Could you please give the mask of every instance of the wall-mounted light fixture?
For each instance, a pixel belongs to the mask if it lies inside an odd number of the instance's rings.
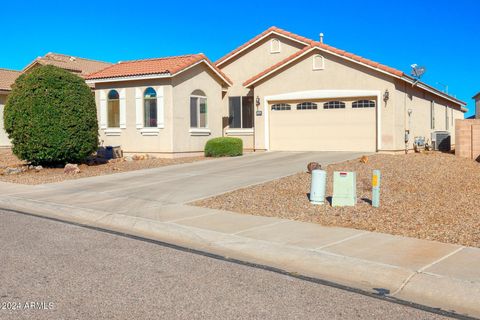
[[[386,89],[383,95],[383,99],[386,103],[389,99],[389,93],[388,89]]]
[[[412,115],[413,111],[412,109],[408,109],[408,116],[410,117]]]
[[[260,98],[258,95],[256,98],[256,106],[258,107],[260,104]]]

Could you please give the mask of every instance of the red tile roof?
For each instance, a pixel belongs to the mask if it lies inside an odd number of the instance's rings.
[[[234,55],[265,36],[273,32],[277,33],[306,44],[307,45],[312,43],[312,40],[292,33],[281,29],[274,26],[271,27],[255,37],[239,47],[227,54],[215,62],[216,67],[221,64]]]
[[[231,80],[219,69],[203,54],[192,54],[190,55],[178,56],[159,58],[127,61],[121,62],[94,73],[87,76],[87,80],[124,77],[159,74],[174,75],[199,62],[203,61],[218,73],[227,83],[231,84]]]
[[[282,66],[298,57],[307,51],[317,48],[340,55],[353,60],[381,70],[397,76],[401,77],[405,75],[402,71],[392,68],[362,57],[330,46],[323,43],[317,42],[312,41],[311,45],[310,45],[295,53],[274,65],[264,70],[258,74],[245,81],[243,84],[245,86],[249,86],[253,82],[274,70]]]
[[[17,78],[20,76],[21,72],[19,71],[12,70],[0,68],[0,90],[3,91],[10,91],[12,86]]]

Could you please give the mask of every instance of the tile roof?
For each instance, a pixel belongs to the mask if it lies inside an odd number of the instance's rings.
[[[227,83],[231,84],[231,80],[219,69],[213,65],[205,55],[200,53],[201,54],[195,54],[180,56],[167,57],[141,60],[124,61],[110,66],[100,71],[90,74],[87,78],[87,80],[111,78],[135,76],[159,74],[172,75],[182,71],[198,62],[204,61],[208,65],[223,78]]]
[[[311,50],[316,48],[325,50],[353,60],[357,62],[365,64],[369,66],[386,72],[400,77],[405,76],[404,72],[373,61],[351,53],[333,47],[320,42],[316,42],[312,41],[310,45],[298,51],[281,61],[247,80],[242,84],[245,86],[249,86],[249,85],[265,75],[291,61],[300,56],[304,53]]]
[[[232,51],[227,54],[215,62],[217,66],[221,64],[237,53],[241,51],[257,41],[267,35],[273,32],[277,33],[304,43],[307,45],[311,44],[313,41],[310,39],[300,36],[279,28],[273,26],[263,32],[250,40],[244,44]]]
[[[0,90],[5,91],[10,91],[12,85],[21,73],[20,71],[11,70],[7,69],[0,68]]]
[[[404,81],[417,83],[427,88],[427,90],[431,91],[438,95],[446,97],[466,106],[466,103],[450,95],[444,93],[420,81],[414,79],[407,75],[402,71],[379,63],[340,49],[300,36],[294,34],[276,27],[271,27],[243,45],[232,51],[215,62],[216,66],[220,65],[231,57],[240,52],[249,46],[271,33],[277,33],[298,41],[305,43],[305,47],[276,64],[264,70],[258,74],[245,81],[243,85],[247,87],[260,78],[293,60],[300,56],[307,51],[316,48],[339,55],[340,56],[382,71],[403,79]]]
[[[23,70],[25,71],[32,67],[36,64],[45,65],[53,65],[72,72],[77,74],[80,76],[85,78],[89,74],[99,71],[113,64],[112,63],[99,61],[66,55],[62,54],[53,53],[49,53],[42,57],[38,57]]]

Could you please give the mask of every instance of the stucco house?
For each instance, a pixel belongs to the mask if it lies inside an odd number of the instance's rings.
[[[4,69],[0,69],[0,148],[10,147],[11,145],[7,134],[4,129],[3,116],[3,111],[6,100],[12,86],[19,75],[29,71],[39,66],[46,65],[53,65],[71,72],[85,79],[87,75],[105,68],[112,64],[108,62],[99,61],[50,52],[44,56],[38,57],[30,63],[21,71],[10,70]]]
[[[398,152],[413,147],[414,136],[422,136],[429,140],[433,131],[448,131],[455,144],[455,119],[464,119],[465,103],[409,76],[401,71],[330,46],[320,41],[314,41],[275,27],[271,27],[212,64],[203,54],[123,62],[87,76],[87,82],[95,86],[100,126],[101,139],[105,145],[118,145],[127,153],[145,152],[166,156],[179,156],[202,152],[205,143],[210,137],[229,136],[242,138],[246,150]]]

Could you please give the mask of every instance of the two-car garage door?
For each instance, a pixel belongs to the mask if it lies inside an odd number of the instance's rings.
[[[363,98],[352,100],[304,101],[276,102],[270,102],[269,131],[270,150],[279,151],[363,151],[374,152],[376,148],[376,104],[374,98]]]

